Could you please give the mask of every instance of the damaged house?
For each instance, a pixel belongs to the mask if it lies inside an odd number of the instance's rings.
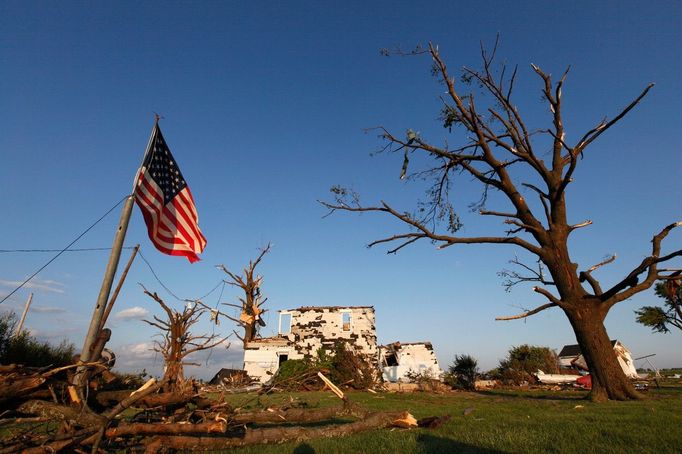
[[[256,339],[247,343],[244,352],[244,370],[249,376],[262,382],[269,380],[283,362],[292,359],[312,359],[317,357],[317,353],[321,348],[332,352],[336,343],[340,341],[346,342],[356,353],[365,355],[370,362],[375,363],[378,355],[375,324],[375,312],[372,306],[351,306],[345,307],[335,306],[333,307],[302,307],[290,310],[279,311],[279,327],[277,336]]]
[[[379,359],[382,371],[383,379],[389,382],[394,382],[409,381],[407,375],[410,373],[427,374],[434,378],[440,378],[443,372],[440,367],[431,343],[427,342],[403,343],[396,342],[379,347]]]
[[[586,361],[581,352],[579,344],[573,345],[565,345],[561,350],[558,356],[559,367],[562,369],[571,369],[587,371],[587,366]],[[638,376],[631,353],[619,340],[611,340],[611,344],[616,355],[618,362],[626,376],[630,378],[638,378]]]

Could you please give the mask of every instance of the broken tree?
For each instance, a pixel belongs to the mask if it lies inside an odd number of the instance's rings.
[[[249,261],[248,266],[243,269],[243,275],[238,275],[232,272],[223,265],[219,267],[230,277],[225,282],[233,286],[239,287],[244,293],[244,297],[239,297],[240,305],[225,303],[225,305],[235,307],[241,310],[240,318],[238,319],[222,313],[221,314],[240,325],[244,330],[244,335],[242,336],[235,332],[238,338],[243,341],[244,347],[257,336],[259,326],[265,326],[262,316],[265,311],[262,306],[267,300],[267,298],[263,298],[260,290],[263,280],[263,276],[257,275],[254,277],[255,270],[262,259],[270,250],[271,243],[262,249],[256,260]]]
[[[682,250],[662,253],[662,242],[672,230],[682,225],[679,221],[666,226],[653,236],[650,253],[621,280],[605,289],[592,273],[610,260],[581,270],[572,258],[569,249],[569,236],[577,230],[590,225],[591,221],[571,223],[568,216],[566,194],[572,186],[575,169],[587,157],[591,145],[625,116],[646,96],[653,84],[648,85],[637,97],[611,120],[604,120],[573,142],[566,137],[562,109],[562,90],[568,71],[554,84],[550,75],[533,64],[532,69],[540,79],[542,95],[551,115],[551,127],[541,130],[530,131],[511,97],[518,70],[508,71],[504,64],[496,71],[493,66],[497,43],[492,53],[482,52],[483,68],[479,70],[463,68],[461,77],[463,84],[473,83],[480,91],[465,93],[448,70],[436,46],[413,54],[429,54],[433,63],[433,71],[445,88],[441,118],[446,129],[460,131],[459,142],[438,146],[410,129],[404,139],[380,127],[381,136],[386,142],[385,151],[405,154],[400,178],[434,179],[426,200],[412,214],[383,202],[375,206],[361,205],[356,194],[342,187],[333,187],[334,202],[320,202],[332,211],[376,212],[388,215],[408,227],[408,231],[374,241],[368,245],[391,244],[390,254],[421,239],[427,239],[438,245],[438,249],[461,244],[487,244],[516,246],[524,256],[538,261],[539,269],[517,260],[520,270],[508,273],[508,286],[523,282],[535,282],[533,290],[546,298],[548,303],[519,315],[500,319],[523,318],[553,307],[561,308],[571,324],[593,377],[592,400],[620,400],[641,398],[619,367],[603,323],[608,311],[615,305],[651,287],[656,280],[671,277],[657,266],[682,254]],[[449,200],[450,179],[461,173],[480,186],[482,197],[478,204],[480,215],[501,218],[510,229],[496,236],[468,236],[462,234],[460,219]],[[408,175],[409,159],[417,155],[427,164],[427,169]],[[499,210],[489,210],[484,207],[490,193],[509,207]],[[525,198],[521,193],[522,188],[537,196],[537,203]],[[545,158],[545,143],[550,144],[550,151]]]
[[[154,340],[154,350],[162,354],[165,362],[165,370],[163,380],[166,384],[163,389],[168,392],[183,392],[185,381],[183,370],[183,365],[191,363],[185,363],[185,358],[192,353],[212,348],[225,342],[227,338],[221,338],[215,334],[208,335],[204,334],[198,335],[190,333],[190,329],[208,309],[204,307],[191,302],[183,308],[181,312],[170,308],[156,293],[149,292],[145,288],[144,293],[156,301],[166,313],[167,320],[163,320],[157,316],[153,316],[154,321],[144,320],[143,321],[159,329],[163,332],[162,340]]]

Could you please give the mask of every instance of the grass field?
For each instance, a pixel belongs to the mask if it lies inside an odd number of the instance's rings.
[[[372,394],[364,392],[351,392],[349,396],[351,400],[374,410],[408,410],[417,418],[436,415],[450,414],[453,418],[439,429],[379,430],[342,438],[313,440],[302,443],[252,447],[239,449],[240,453],[273,453],[277,452],[312,453],[413,453],[478,452],[533,453],[627,453],[640,452],[663,453],[682,452],[682,385],[667,385],[662,388],[649,390],[646,400],[635,402],[611,402],[596,404],[583,400],[585,392],[565,391],[514,391],[504,390],[475,393],[432,394],[428,393],[398,394]],[[228,400],[237,407],[248,401],[247,408],[275,405],[294,398],[307,402],[312,407],[338,405],[338,399],[329,393],[281,393],[254,400],[254,396],[244,395],[229,396]]]

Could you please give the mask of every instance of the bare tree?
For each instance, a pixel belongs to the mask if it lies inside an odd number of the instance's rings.
[[[222,303],[225,305],[238,308],[242,311],[238,319],[221,312],[220,314],[235,322],[244,329],[244,336],[240,336],[235,330],[234,334],[243,342],[245,348],[247,343],[255,339],[258,334],[258,326],[265,326],[262,316],[266,310],[261,307],[268,299],[262,297],[260,289],[263,281],[263,277],[259,275],[255,275],[255,270],[262,259],[271,249],[271,244],[269,244],[261,250],[259,255],[255,260],[249,261],[248,266],[243,269],[243,274],[239,275],[232,272],[223,265],[218,266],[230,277],[225,282],[230,285],[238,287],[242,289],[244,293],[244,297],[239,297],[240,304]]]
[[[166,313],[167,321],[153,315],[153,321],[147,320],[142,320],[162,331],[161,339],[154,341],[154,350],[163,356],[165,363],[165,368],[163,380],[165,384],[164,388],[165,392],[183,392],[185,381],[183,365],[200,365],[195,363],[186,362],[185,358],[190,354],[215,347],[225,342],[227,338],[221,338],[216,334],[204,334],[198,335],[190,333],[190,329],[208,309],[200,305],[190,302],[185,306],[181,312],[171,308],[155,293],[150,292],[144,289],[144,293],[156,301]]]
[[[682,250],[662,254],[660,246],[668,234],[682,222],[672,223],[653,235],[651,252],[620,281],[605,290],[592,273],[612,261],[615,257],[581,271],[570,255],[568,245],[569,236],[578,229],[592,224],[589,220],[575,224],[568,222],[566,195],[577,167],[586,156],[590,145],[631,111],[645,96],[654,84],[649,85],[626,107],[610,120],[603,120],[573,144],[567,141],[562,114],[562,90],[568,71],[556,82],[536,65],[531,66],[541,81],[543,98],[551,114],[552,126],[544,130],[530,131],[511,97],[518,68],[509,71],[505,65],[493,66],[497,42],[492,52],[481,51],[483,67],[479,70],[462,68],[462,85],[473,84],[483,93],[482,102],[471,93],[464,93],[450,74],[437,48],[430,44],[428,49],[414,53],[428,53],[433,61],[433,72],[445,87],[441,119],[445,128],[462,132],[459,144],[438,146],[411,130],[402,138],[381,127],[381,136],[386,142],[383,151],[405,153],[401,177],[426,178],[434,181],[427,192],[429,197],[413,213],[403,212],[383,201],[377,206],[362,205],[357,194],[342,187],[333,187],[334,201],[321,203],[332,211],[377,212],[390,216],[408,227],[409,231],[373,241],[369,246],[388,244],[392,254],[421,239],[429,239],[440,249],[459,244],[513,245],[538,261],[538,266],[521,264],[520,271],[506,272],[507,284],[535,283],[533,290],[547,298],[547,303],[517,316],[499,318],[504,320],[527,317],[549,308],[559,307],[569,319],[591,372],[593,385],[591,396],[594,401],[635,399],[640,397],[619,367],[603,322],[611,307],[651,287],[656,280],[668,277],[657,265],[682,255]],[[461,223],[449,200],[450,179],[459,173],[481,185],[483,195],[477,205],[480,215],[502,219],[509,229],[498,236],[465,236],[460,233]],[[489,194],[500,194],[509,208],[497,211],[484,208]],[[416,155],[428,164],[428,170],[407,174],[410,158]],[[537,196],[537,204],[529,202],[521,193],[522,186]],[[538,148],[549,142],[551,150],[547,159],[538,153]]]

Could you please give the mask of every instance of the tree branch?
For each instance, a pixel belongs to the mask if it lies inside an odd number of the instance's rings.
[[[345,205],[334,205],[327,202],[318,201],[324,206],[330,209],[354,212],[383,212],[388,213],[403,222],[413,227],[421,233],[416,232],[397,235],[375,241],[370,243],[370,247],[375,244],[386,243],[401,239],[409,239],[411,244],[413,238],[417,239],[428,238],[434,241],[443,243],[437,249],[442,249],[457,244],[480,244],[484,243],[493,244],[513,244],[521,247],[537,255],[541,253],[540,248],[518,237],[459,237],[448,235],[443,235],[437,234],[420,222],[413,219],[406,214],[402,214],[398,212],[382,200],[382,207],[364,207],[360,206],[356,207],[352,207]]]
[[[529,310],[521,314],[510,316],[495,317],[495,321],[504,321],[520,319],[528,317],[538,313],[544,310],[549,308],[559,306],[555,303],[547,303],[536,308],[532,310]]]
[[[562,305],[561,301],[558,299],[547,290],[543,288],[539,287],[533,287],[533,291],[540,294],[544,296],[556,305],[561,307]]]
[[[646,258],[621,281],[605,292],[601,296],[601,300],[608,303],[609,307],[638,293],[651,287],[656,280],[657,270],[657,264],[661,263],[682,255],[682,250],[678,250],[662,257],[660,255],[661,243],[673,229],[682,225],[682,220],[665,227],[657,234],[652,238],[652,254]],[[638,276],[647,271],[647,276],[644,281],[638,284]]]

